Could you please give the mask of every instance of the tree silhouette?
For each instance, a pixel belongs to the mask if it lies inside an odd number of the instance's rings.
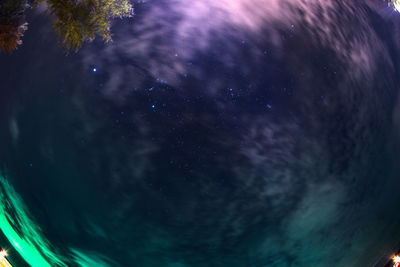
[[[0,50],[7,53],[11,54],[22,42],[21,38],[24,32],[27,28],[27,24],[25,21],[23,4],[26,2],[15,0],[3,0],[0,5]]]
[[[19,23],[20,19],[18,16],[14,16],[12,17],[6,21],[2,22],[0,22],[0,50],[1,50],[10,54],[19,46],[17,45],[21,45],[22,43],[21,37],[22,37],[24,32],[27,28],[27,23],[25,22],[21,24]]]
[[[42,3],[47,6],[47,11],[51,14],[54,19],[53,28],[57,33],[62,45],[67,51],[71,50],[78,51],[85,42],[92,41],[97,35],[107,42],[111,40],[111,35],[110,28],[112,19],[117,18],[130,17],[132,14],[132,7],[128,0],[29,0],[1,0],[0,9],[0,49],[4,52],[10,53],[22,43],[21,38],[24,32],[27,28],[27,24],[24,19],[24,12],[27,7],[36,7]]]

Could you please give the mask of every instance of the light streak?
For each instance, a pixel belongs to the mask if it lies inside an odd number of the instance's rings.
[[[42,233],[41,229],[32,218],[25,204],[22,199],[4,177],[0,173],[0,229],[13,247],[30,266],[35,267],[68,266],[64,263],[64,259],[55,252],[49,242]]]

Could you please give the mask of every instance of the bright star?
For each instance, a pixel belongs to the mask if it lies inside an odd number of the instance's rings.
[[[400,264],[400,256],[398,255],[394,255],[392,258],[394,264],[393,267],[398,267]]]
[[[0,267],[12,267],[12,266],[8,260],[7,261],[6,255],[7,257],[7,252],[4,250],[0,250]]]
[[[392,5],[395,10],[399,12],[400,12],[400,1],[398,0],[389,0],[389,1]]]
[[[92,70],[93,72],[97,72],[97,68],[93,68]]]

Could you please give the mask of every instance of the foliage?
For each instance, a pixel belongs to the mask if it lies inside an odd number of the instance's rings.
[[[27,29],[26,23],[23,24],[18,26],[10,25],[0,25],[0,50],[9,54],[11,54],[18,46],[22,44],[21,36],[22,37],[23,36],[23,32]]]
[[[54,16],[54,22],[53,27],[57,33],[63,47],[68,51],[72,49],[76,51],[82,46],[84,42],[91,41],[98,35],[107,42],[111,40],[110,24],[113,18],[131,17],[132,13],[132,7],[128,0],[0,0],[0,49],[4,52],[11,53],[18,45],[22,44],[21,38],[24,32],[27,28],[24,19],[24,11],[31,3],[34,7],[42,3],[47,6],[47,11]]]
[[[25,2],[22,0],[2,0],[0,3],[0,50],[6,53],[11,54],[22,42],[21,38],[24,32],[27,28],[27,24],[24,19],[23,11],[23,7]]]
[[[68,51],[72,49],[76,51],[82,46],[84,42],[93,40],[97,34],[106,41],[111,41],[110,24],[111,19],[116,18],[128,17],[132,15],[132,7],[128,0],[36,0],[36,4],[43,2],[47,4],[49,12],[54,15],[55,21],[53,26],[62,42],[62,44]]]
[[[23,5],[23,0],[0,0],[0,17],[4,18],[5,17],[14,15],[20,11]]]

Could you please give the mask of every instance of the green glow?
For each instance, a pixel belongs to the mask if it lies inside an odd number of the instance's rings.
[[[73,255],[74,260],[79,266],[84,267],[94,267],[92,266],[101,267],[106,267],[111,266],[103,260],[100,256],[96,254],[84,253],[74,249],[70,249]]]
[[[31,267],[37,267],[70,266],[72,261],[73,266],[90,267],[102,267],[111,266],[106,262],[111,262],[111,260],[100,254],[93,252],[85,252],[72,248],[69,249],[68,258],[61,255],[53,245],[45,237],[39,225],[34,221],[22,199],[3,175],[0,172],[0,229],[15,249]]]
[[[0,228],[12,245],[24,259],[29,264],[33,267],[67,266],[62,258],[53,251],[54,249],[43,235],[40,227],[32,220],[27,208],[20,197],[14,189],[0,173]]]

